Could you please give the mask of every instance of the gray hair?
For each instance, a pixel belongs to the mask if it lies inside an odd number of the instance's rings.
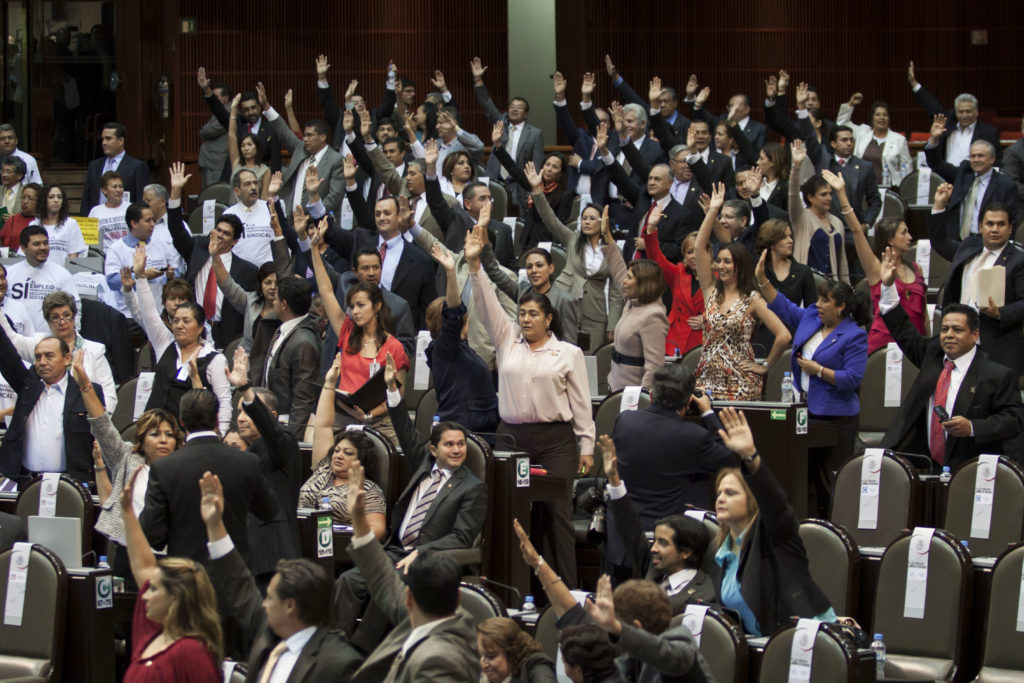
[[[984,147],[986,150],[989,157],[995,158],[997,153],[994,145],[990,141],[984,140],[975,140],[970,146],[970,148],[979,147]]]
[[[689,151],[687,145],[683,144],[679,144],[672,147],[669,151],[669,158],[674,161],[680,153]]]
[[[14,132],[17,136],[17,131],[13,125],[9,123],[0,124],[0,133],[7,132]]]
[[[170,196],[166,187],[157,183],[145,185],[143,192],[150,192],[163,201],[167,201]]]
[[[971,94],[967,93],[962,93],[955,98],[954,105],[955,107],[963,102],[967,102],[974,106],[976,110],[978,107],[978,101],[976,97]]]
[[[253,175],[258,181],[258,177],[254,170],[244,167],[238,170],[234,173],[232,177],[231,184],[232,188],[236,189],[240,189],[241,183],[240,176],[244,173],[249,173]]]
[[[27,173],[27,167],[25,161],[19,157],[12,154],[3,161],[2,165],[11,167],[16,174],[23,176]]]
[[[631,103],[623,106],[623,111],[624,115],[630,113],[634,115],[644,128],[646,128],[648,120],[647,113],[644,107],[635,103]]]

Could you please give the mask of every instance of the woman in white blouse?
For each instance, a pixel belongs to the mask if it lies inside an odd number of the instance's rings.
[[[854,93],[848,102],[840,106],[836,121],[837,125],[848,125],[853,131],[855,146],[853,153],[873,165],[878,185],[882,188],[898,188],[903,179],[913,171],[913,165],[906,138],[900,133],[890,130],[890,110],[887,103],[878,100],[871,105],[870,124],[853,124],[851,120],[854,108],[863,101],[862,93]]]
[[[490,210],[481,211],[480,222],[465,242],[465,256],[469,269],[474,309],[493,339],[499,380],[499,432],[513,436],[517,448],[529,454],[533,464],[542,466],[553,476],[571,481],[577,473],[583,473],[592,467],[595,433],[587,374],[582,350],[571,343],[560,341],[557,336],[558,327],[550,301],[543,294],[528,292],[519,301],[518,324],[509,321],[499,302],[493,286],[481,269],[480,254],[487,240],[486,227]],[[567,486],[566,495],[558,501],[542,503],[544,554],[569,587],[576,586],[575,540],[571,520],[571,500]]]

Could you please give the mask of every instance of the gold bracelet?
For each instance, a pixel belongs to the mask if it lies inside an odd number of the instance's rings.
[[[764,281],[766,282],[759,282],[757,283],[760,288],[764,288],[769,286],[770,282],[768,281]]]

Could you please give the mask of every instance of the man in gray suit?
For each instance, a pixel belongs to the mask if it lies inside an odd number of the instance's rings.
[[[263,83],[257,83],[257,90],[259,101],[265,117],[274,133],[291,152],[290,164],[282,170],[282,185],[280,196],[285,202],[285,213],[290,217],[295,205],[305,206],[308,196],[305,186],[305,177],[310,168],[315,168],[320,180],[318,194],[328,212],[339,212],[344,193],[343,159],[340,154],[328,145],[329,128],[323,120],[312,120],[305,124],[302,139],[296,137],[282,117],[270,106]]]
[[[500,143],[515,161],[518,168],[522,168],[526,161],[532,161],[537,169],[542,168],[544,160],[544,143],[542,131],[528,123],[529,103],[522,97],[513,97],[510,102],[508,111],[504,113],[499,111],[491,99],[482,79],[487,67],[483,65],[478,57],[474,57],[470,64],[473,78],[474,89],[479,103],[492,126],[500,120],[504,122],[504,130]],[[505,180],[509,174],[501,166],[499,161],[492,153],[488,160],[487,167],[488,177]],[[506,183],[509,193],[510,199],[518,203],[525,201],[525,192],[516,182]]]
[[[201,174],[203,188],[214,183],[221,181],[225,170],[225,164],[228,154],[228,145],[227,130],[220,123],[215,116],[211,115],[210,120],[198,131],[201,142],[198,160],[198,164]],[[226,108],[230,102],[232,97],[232,90],[227,85],[218,85],[213,88],[213,92]]]
[[[431,680],[476,681],[480,675],[480,667],[476,649],[476,636],[470,615],[459,607],[459,587],[462,571],[455,559],[433,552],[425,552],[405,567],[405,576],[400,578],[392,560],[377,541],[365,517],[364,469],[359,463],[350,466],[348,503],[353,525],[352,540],[347,550],[359,571],[365,576],[374,602],[396,626],[371,653],[352,679],[354,683],[383,681],[390,683]]]

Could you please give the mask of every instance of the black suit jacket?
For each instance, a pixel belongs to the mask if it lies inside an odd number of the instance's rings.
[[[153,463],[150,472],[145,505],[140,522],[148,540],[153,547],[160,548],[166,545],[169,556],[185,557],[204,563],[208,560],[206,527],[200,516],[200,491],[198,482],[206,470],[218,475],[225,491],[223,517],[225,526],[242,556],[248,558],[247,514],[250,510],[262,521],[273,521],[279,512],[276,497],[262,473],[259,456],[223,444],[214,436],[201,436],[188,441],[174,453]]]
[[[591,159],[595,143],[593,135],[586,129],[576,126],[566,106],[555,105],[556,119],[560,129],[573,148],[573,152],[581,158],[579,169],[570,165],[567,183],[567,189],[574,194],[578,194],[579,182],[581,173],[585,172],[591,182],[590,194],[595,204],[603,206],[606,201],[607,196],[608,174],[600,160],[596,155]]]
[[[249,452],[258,456],[262,474],[274,495],[277,505],[277,513],[271,521],[260,521],[250,514],[248,528],[252,548],[249,564],[254,574],[260,575],[273,572],[278,559],[287,559],[301,556],[297,515],[299,489],[303,481],[302,460],[298,443],[294,435],[281,424],[257,395],[251,405],[243,406],[247,416],[251,419],[261,437],[250,447]]]
[[[958,392],[951,415],[966,417],[972,422],[974,437],[947,437],[944,464],[953,468],[984,453],[1003,454],[1005,441],[1019,434],[1024,426],[1024,409],[1018,388],[1018,372],[996,362],[982,350],[978,349]],[[882,316],[890,333],[910,362],[917,366],[920,371],[902,404],[900,412],[884,436],[881,445],[899,451],[929,454],[926,416],[929,400],[934,397],[945,354],[937,337],[927,338],[917,332],[900,305]]]
[[[17,395],[14,411],[10,425],[0,445],[0,474],[12,479],[19,477],[22,471],[29,418],[46,385],[33,368],[26,368],[19,354],[5,332],[0,327],[0,373]],[[93,439],[87,419],[87,413],[78,384],[68,376],[63,412],[63,428],[66,462],[66,473],[83,482],[93,481],[92,455]],[[93,389],[103,401],[103,394],[101,386],[93,382]]]
[[[261,161],[269,167],[272,173],[281,170],[281,142],[270,126],[268,121],[261,116],[260,126],[255,135],[259,140],[262,150]],[[203,98],[211,112],[226,131],[229,127],[229,112],[215,94]],[[238,141],[248,134],[248,122],[240,114],[237,118]],[[226,162],[226,166],[230,166],[230,158]],[[231,169],[228,167],[229,183]]]
[[[263,598],[256,586],[252,574],[236,549],[225,556],[211,561],[207,566],[214,587],[236,621],[244,627],[245,649],[249,651],[247,683],[255,683],[260,680],[263,668],[273,648],[280,642],[280,638],[269,628],[262,604]],[[300,653],[288,679],[288,683],[332,683],[349,680],[364,659],[348,642],[343,633],[320,625]]]
[[[193,235],[185,226],[181,217],[181,207],[168,208],[168,224],[174,246],[188,266],[184,277],[197,293],[197,279],[200,271],[209,259],[209,237],[205,235]],[[222,301],[220,325],[214,327],[215,344],[221,349],[229,342],[243,334],[245,311],[239,311],[225,297]],[[233,254],[229,271],[234,282],[247,291],[253,291],[257,285],[257,266]]]
[[[752,146],[755,153],[760,151],[767,141],[767,126],[748,117],[747,125],[741,130]],[[694,119],[699,119],[705,121],[710,125],[712,137],[718,124],[727,120],[727,113],[717,117],[705,109],[695,109],[691,100],[690,106]],[[749,164],[756,163],[756,158]],[[714,142],[712,138],[712,146]]]
[[[670,134],[663,141],[661,134],[655,133],[664,148],[667,143],[669,147],[684,142],[691,120],[684,115],[681,110],[677,108],[677,115],[673,123],[669,125]],[[652,104],[641,98],[629,84],[620,75],[620,80],[613,85],[625,103],[631,103],[641,105],[648,114]],[[660,117],[660,110],[656,115]]]
[[[1018,244],[1011,241],[1004,248],[994,265],[1005,267],[1005,284],[1004,305],[999,310],[1000,316],[997,320],[982,313],[980,329],[981,333],[980,346],[997,362],[1013,368],[1018,372],[1024,371],[1024,355],[1021,351],[1024,335],[1024,252]],[[929,236],[934,250],[951,263],[950,272],[943,291],[942,306],[961,301],[963,275],[971,260],[983,251],[982,239],[977,235],[972,235],[962,242],[954,241],[943,228],[943,213],[936,213],[928,216]]]
[[[392,281],[391,291],[400,296],[408,303],[412,311],[417,329],[425,329],[425,312],[430,303],[435,297],[434,274],[434,264],[431,258],[413,243],[406,241]],[[351,262],[354,253],[362,248],[377,250],[378,244],[378,233],[364,228],[356,228],[350,231],[332,227],[325,235],[326,244]]]
[[[4,512],[0,512],[0,553],[4,552],[11,549],[14,543],[25,541],[27,537],[25,526],[20,517],[10,514]]]
[[[319,331],[313,319],[307,316],[285,339],[268,368],[265,361],[271,349],[274,335],[281,325],[281,321],[275,316],[268,315],[257,322],[257,330],[254,334],[250,366],[250,381],[256,386],[266,387],[273,392],[278,402],[278,413],[289,416],[289,429],[298,439],[303,437],[310,414],[314,412],[319,393],[315,384],[318,378],[322,346]]]
[[[945,110],[936,98],[922,86],[914,95],[922,107],[931,118],[940,113],[946,116],[946,131],[940,139],[939,148],[944,150],[949,134],[959,126],[955,110]],[[994,126],[977,120],[972,137],[972,143],[982,139],[988,141],[995,146],[998,166],[1002,153],[999,131]]]
[[[431,505],[422,524],[416,546],[417,551],[451,549],[472,547],[482,532],[487,510],[487,486],[464,465],[454,471]],[[434,462],[426,442],[421,441],[408,413],[404,399],[396,407],[388,409],[399,443],[413,473],[409,483],[399,496],[391,513],[391,522],[386,546],[390,554],[405,554],[400,538],[400,528],[417,487],[433,468]]]
[[[963,207],[976,176],[968,161],[963,161],[959,167],[955,167],[944,160],[940,146],[925,149],[926,158],[930,167],[947,182],[953,184],[953,191],[947,204],[945,227],[947,235],[952,239],[959,240],[961,215]],[[1015,226],[1018,215],[1017,198],[1017,187],[1013,180],[994,168],[984,195],[979,200],[979,220],[985,209],[990,203],[997,202],[1006,206],[1010,213],[1011,226]]]
[[[150,184],[150,175],[148,166],[144,161],[125,154],[116,170],[123,178],[124,190],[130,193],[130,202],[141,202],[144,189],[146,185]],[[79,215],[86,216],[93,207],[100,203],[101,180],[106,162],[106,156],[91,161],[88,166],[87,174],[82,196]]]
[[[450,206],[445,200],[437,178],[427,179],[425,183],[425,195],[431,213],[443,231],[445,245],[453,254],[463,250],[467,231],[472,230],[476,222],[463,208]],[[495,258],[505,267],[511,269],[516,268],[516,259],[510,229],[504,223],[492,219],[487,228],[494,246]],[[437,273],[439,281],[441,273]]]
[[[845,165],[841,167],[836,160],[834,151],[823,136],[823,142],[819,143],[808,119],[803,119],[798,122],[804,134],[808,158],[814,163],[815,169],[819,174],[824,168],[843,176],[846,187],[846,193],[858,219],[862,224],[873,225],[882,208],[882,201],[872,165],[859,157],[851,154]],[[840,201],[832,201],[830,212],[842,221]]]

